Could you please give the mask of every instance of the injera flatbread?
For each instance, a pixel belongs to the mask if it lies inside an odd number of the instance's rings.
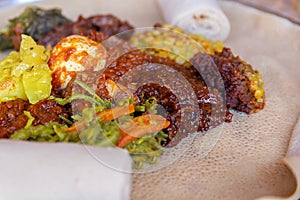
[[[212,151],[204,159],[203,148],[205,147],[204,138],[214,137],[220,129],[210,131],[205,136],[197,137],[190,149],[183,156],[170,166],[155,172],[143,174],[133,174],[132,199],[253,199],[265,196],[277,196],[288,197],[296,190],[296,180],[290,169],[284,164],[283,159],[286,155],[292,132],[300,112],[299,78],[300,28],[286,20],[233,2],[221,2],[221,6],[231,22],[231,32],[226,43],[237,54],[250,63],[264,75],[267,103],[264,110],[250,116],[236,114],[232,123],[223,125],[222,134]],[[60,1],[51,1],[41,2],[36,4],[46,7],[62,7],[66,15],[74,19],[80,12],[86,16],[98,13],[112,13],[131,22],[138,27],[151,26],[155,22],[162,22],[162,18],[154,1],[150,0],[127,0],[125,4],[120,4],[118,0],[106,1],[97,1],[88,0],[84,1],[72,1],[72,7],[68,2]],[[2,12],[3,17],[0,25],[3,26],[4,21],[24,8],[9,8]],[[299,154],[288,157],[284,159],[292,167],[299,166]],[[294,172],[300,172],[298,167]]]
[[[282,161],[286,153],[293,128],[300,113],[299,77],[300,29],[286,20],[234,3],[224,2],[222,6],[231,23],[232,30],[226,44],[244,59],[248,61],[262,73],[265,82],[266,98],[267,103],[264,110],[251,116],[235,115],[233,123],[224,125],[222,135],[213,150],[203,159],[200,154],[202,137],[197,137],[192,146],[185,154],[173,164],[161,170],[151,173],[134,175],[132,199],[253,199],[265,196],[289,196],[295,191],[296,185],[295,177]],[[215,131],[209,131],[205,137],[210,137]]]

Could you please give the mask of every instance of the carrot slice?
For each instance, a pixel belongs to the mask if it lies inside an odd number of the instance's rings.
[[[159,115],[152,115],[148,114],[150,115],[144,115],[134,118],[132,122],[128,125],[125,127],[121,127],[120,130],[121,134],[119,135],[121,136],[117,144],[118,147],[123,147],[130,143],[132,141],[136,140],[136,139],[141,137],[144,135],[158,132],[163,129],[167,128],[170,124],[170,122],[166,120],[166,119]]]
[[[96,114],[96,117],[102,121],[102,122],[106,122],[119,118],[119,117],[133,113],[135,110],[134,111],[134,106],[135,105],[131,104],[128,106],[121,106],[110,109],[105,110]]]
[[[96,118],[97,118],[102,122],[106,122],[111,121],[120,117],[123,116],[130,114],[134,112],[134,106],[135,105],[131,104],[128,106],[120,106],[105,110],[102,111],[96,114]],[[65,127],[64,131],[69,132],[74,132],[82,129],[86,127],[87,125],[88,124],[84,121],[79,121],[75,123],[70,127],[66,128]]]

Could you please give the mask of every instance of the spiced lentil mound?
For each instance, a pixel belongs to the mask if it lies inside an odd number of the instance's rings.
[[[232,109],[249,114],[256,112],[264,108],[265,102],[265,96],[262,87],[262,79],[260,74],[238,56],[234,56],[230,49],[226,47],[220,52],[216,51],[214,55],[209,55],[202,53],[197,54],[191,59],[192,67],[177,63],[174,59],[152,55],[144,51],[137,50],[129,52],[121,56],[109,65],[104,73],[105,77],[116,82],[120,81],[122,85],[131,84],[146,79],[144,73],[139,73],[139,70],[130,75],[129,71],[138,67],[143,66],[143,72],[148,71],[146,75],[148,79],[157,79],[158,76],[164,76],[158,67],[149,66],[149,64],[154,63],[166,65],[182,75],[191,85],[196,95],[200,115],[197,122],[198,126],[197,130],[202,132],[214,127],[224,122],[231,122],[232,114],[228,109]],[[190,125],[184,128],[190,128],[196,124],[191,117],[183,113],[187,113],[191,110],[179,103],[178,99],[173,91],[187,91],[186,85],[177,83],[181,81],[172,77],[172,73],[170,73],[164,78],[162,78],[160,84],[146,83],[134,92],[137,98],[136,104],[143,103],[147,98],[155,97],[160,105],[167,109],[167,118],[171,123],[169,127],[165,130],[169,135],[169,139],[170,145],[176,144],[183,138],[187,136],[188,132],[181,133],[177,135],[181,121],[185,121],[190,121]],[[211,84],[209,85],[224,84],[226,95],[226,107],[223,105],[218,93],[210,94],[207,87],[201,75],[205,73]],[[214,76],[216,72],[207,72],[208,69],[214,70],[208,65],[215,65],[220,73],[222,80],[213,80],[218,76]],[[218,110],[212,110],[212,105],[216,103],[216,98],[220,98],[216,106]],[[125,74],[127,82],[122,78]],[[212,112],[220,114],[212,116]],[[189,102],[191,106],[194,103]],[[208,55],[211,59],[207,59]],[[173,82],[169,80],[177,80]],[[187,119],[183,120],[183,116]]]
[[[212,57],[221,74],[225,87],[227,96],[226,100],[228,107],[248,114],[257,112],[263,109],[265,105],[265,96],[263,86],[262,76],[258,71],[253,69],[251,65],[244,61],[238,56],[234,56],[230,48],[223,48],[222,52],[218,52]]]

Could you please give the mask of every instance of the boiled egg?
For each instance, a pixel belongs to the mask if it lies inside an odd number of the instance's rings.
[[[104,68],[106,63],[107,53],[106,49],[99,43],[90,39],[87,37],[79,35],[72,35],[65,38],[61,39],[53,49],[51,53],[50,59],[48,63],[50,68],[53,72],[53,79],[52,84],[54,88],[59,89],[64,89],[72,78],[76,77],[76,72],[81,71],[91,70],[98,71]]]

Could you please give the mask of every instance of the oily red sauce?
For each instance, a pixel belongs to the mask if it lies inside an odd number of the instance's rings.
[[[24,114],[24,110],[28,109],[29,103],[25,100],[21,99],[17,99],[13,101],[4,102],[0,103],[0,138],[7,138],[16,131],[24,127],[28,121],[28,117]]]
[[[65,24],[55,27],[54,31],[51,32],[39,39],[38,43],[45,46],[49,45],[54,46],[58,43],[59,40],[70,35],[79,34],[88,36],[92,39],[94,39],[97,41],[101,41],[106,38],[117,34],[125,31],[133,29],[132,25],[125,21],[122,21],[116,17],[112,15],[97,15],[86,18],[81,16],[74,22]],[[130,35],[127,36],[130,37]]]
[[[165,129],[169,136],[169,140],[163,145],[176,145],[179,141],[190,133],[198,131],[205,131],[220,124],[225,121],[230,123],[232,115],[221,101],[216,101],[218,94],[210,94],[208,89],[204,81],[198,71],[195,67],[186,67],[177,63],[173,60],[167,58],[163,58],[151,55],[145,51],[133,50],[121,55],[116,59],[111,61],[105,70],[101,72],[87,71],[78,73],[76,78],[84,82],[96,92],[102,99],[109,99],[113,98],[109,94],[105,86],[105,81],[109,79],[130,89],[132,83],[140,83],[139,87],[131,91],[135,97],[135,104],[140,105],[153,96],[157,101],[165,110],[165,116],[170,122],[170,126]],[[71,96],[72,92],[79,93],[87,93],[71,81],[67,88],[62,91],[62,96],[67,97]],[[75,113],[90,105],[83,101],[78,100],[72,103],[71,111]],[[160,76],[160,82],[150,83],[145,80],[156,80]],[[160,65],[169,67],[172,71],[166,72]],[[185,79],[189,84],[191,88],[181,79]],[[179,73],[183,78],[178,79],[177,74]],[[212,103],[216,108],[219,110],[213,110]],[[194,96],[189,95],[191,89]]]
[[[150,97],[155,97],[160,105],[162,105],[166,110],[167,114],[166,118],[172,123],[170,125],[166,130],[169,136],[170,145],[175,145],[183,138],[187,136],[192,130],[197,131],[205,131],[217,125],[221,124],[224,120],[231,121],[232,116],[224,105],[220,102],[216,106],[219,110],[220,115],[212,115],[212,108],[211,104],[214,103],[211,99],[213,94],[209,94],[207,87],[199,73],[194,67],[186,67],[177,63],[172,60],[151,55],[146,52],[138,50],[133,50],[121,56],[114,61],[105,69],[104,74],[105,77],[126,86],[126,84],[131,84],[138,81],[142,86],[138,88],[134,93],[138,98],[136,103],[138,104],[143,102]],[[175,75],[179,72],[190,84],[196,96],[190,97],[188,93],[183,93],[190,90],[184,82]],[[167,71],[163,70],[158,66],[154,71],[151,63],[161,64],[167,66],[173,70],[171,73],[167,73]],[[158,76],[162,77],[159,83],[141,83],[145,78],[146,75],[148,80],[155,80]],[[142,74],[138,71],[132,74],[128,73],[132,70],[141,67],[142,65]],[[178,97],[182,98],[185,103],[179,102]],[[195,107],[198,106],[198,115],[196,116]],[[222,117],[222,113],[226,114],[226,118]],[[196,105],[193,101],[193,98],[196,99]],[[121,77],[126,76],[125,80]],[[180,126],[184,126],[184,128],[180,128]]]
[[[224,48],[222,52],[218,52],[213,58],[214,62],[215,62],[222,77],[226,91],[226,100],[228,107],[232,108],[239,111],[249,114],[263,109],[265,105],[265,101],[259,101],[255,98],[254,93],[249,90],[251,84],[251,80],[246,76],[245,69],[248,64],[239,57],[238,56],[234,56],[230,48]],[[252,75],[257,72],[250,67]]]
[[[169,136],[168,141],[162,145],[176,145],[180,140],[188,135],[192,130],[199,131],[205,131],[220,124],[225,121],[230,123],[232,115],[227,109],[232,108],[248,113],[255,107],[251,103],[254,95],[249,93],[249,83],[240,84],[246,80],[238,71],[240,61],[238,57],[233,57],[231,51],[225,48],[222,52],[212,57],[223,79],[225,84],[227,105],[223,105],[222,101],[217,101],[219,93],[210,93],[206,84],[200,74],[202,70],[207,70],[208,63],[203,62],[203,55],[197,54],[191,61],[195,66],[188,67],[181,65],[170,59],[154,56],[144,51],[136,50],[130,51],[111,61],[104,71],[95,72],[91,70],[77,73],[76,78],[84,82],[96,92],[103,99],[112,99],[105,86],[105,81],[109,79],[130,89],[130,84],[135,83],[139,83],[138,87],[134,88],[132,91],[135,97],[135,105],[143,104],[149,98],[154,97],[157,101],[165,110],[164,116],[170,121],[170,126],[165,129]],[[62,123],[59,115],[69,118],[73,114],[80,111],[84,108],[90,106],[87,102],[81,100],[77,100],[70,105],[63,107],[59,106],[52,100],[43,100],[34,105],[29,105],[28,101],[20,100],[10,101],[12,102],[0,103],[1,110],[6,110],[1,115],[0,119],[1,137],[7,137],[15,131],[25,126],[27,118],[22,112],[27,109],[35,118],[34,125],[43,124],[55,121]],[[72,93],[87,94],[87,92],[74,83],[75,77],[64,90],[57,90],[53,91],[53,95],[61,97],[70,97]],[[208,76],[213,81],[215,72],[208,71]],[[166,66],[170,68],[168,72],[163,70],[162,66]],[[159,82],[150,82],[146,80],[156,80],[160,77]],[[183,77],[181,80],[175,75],[179,73]],[[244,98],[236,100],[236,96],[239,97],[244,96]],[[194,96],[190,96],[190,88]],[[189,85],[182,81],[183,79],[187,81]],[[248,101],[243,101],[243,99],[251,99]],[[200,63],[199,67],[196,63]],[[219,84],[216,80],[215,84]]]
[[[0,138],[7,138],[11,135],[16,131],[22,128],[24,128],[29,118],[24,114],[24,111],[29,111],[30,113],[35,119],[33,122],[33,125],[38,125],[53,122],[64,123],[59,117],[59,115],[64,116],[62,117],[68,118],[69,116],[65,108],[56,104],[55,100],[42,100],[37,103],[31,106],[27,100],[19,99],[10,101],[6,102],[0,102]]]
[[[29,106],[28,109],[28,110],[35,119],[33,122],[33,124],[34,126],[42,124],[46,124],[52,122],[57,122],[61,123],[63,122],[59,116],[66,117],[64,118],[69,118],[69,116],[65,108],[61,106],[58,105],[54,100],[50,100],[44,99],[35,104]]]
[[[64,54],[63,55],[64,61],[65,61],[69,60],[71,56],[76,50],[76,48],[72,47],[71,47],[67,49],[63,52]],[[51,63],[48,64],[51,66]]]

